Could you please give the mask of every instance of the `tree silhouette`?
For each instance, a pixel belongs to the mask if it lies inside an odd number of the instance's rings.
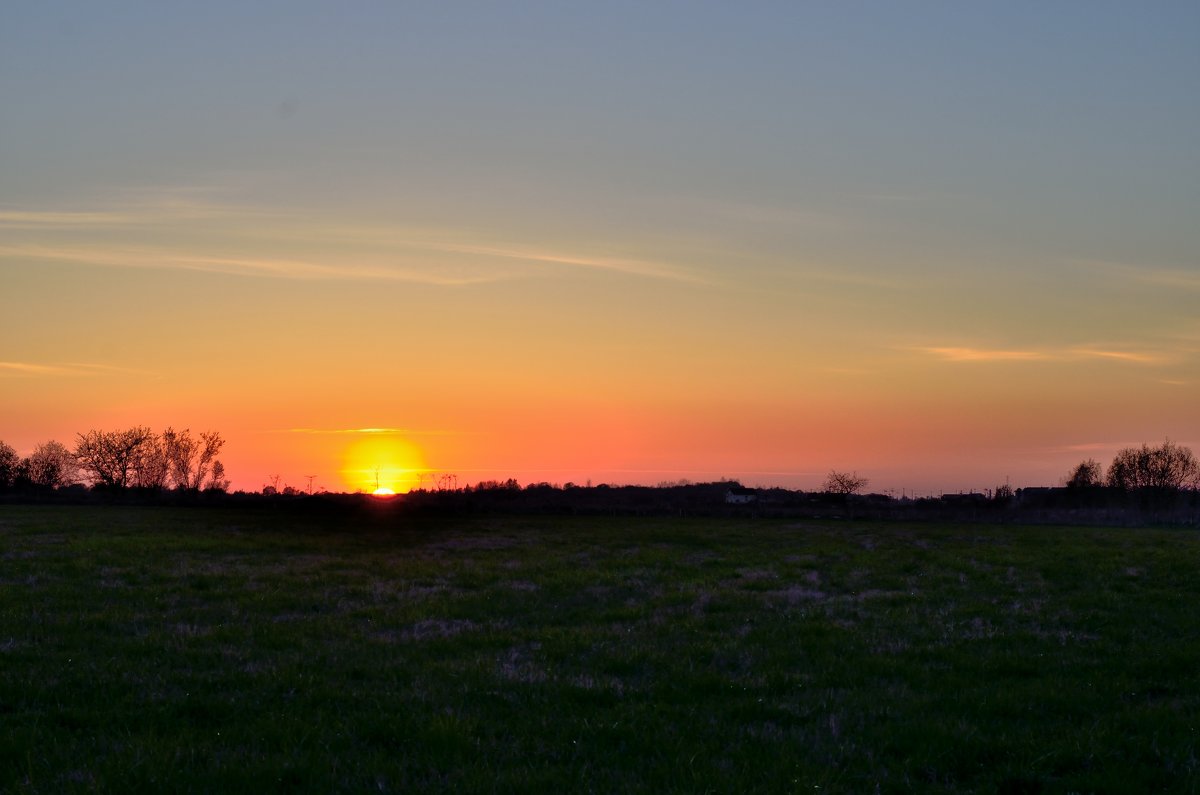
[[[215,459],[225,443],[217,431],[202,432],[197,439],[192,437],[188,428],[178,432],[169,427],[163,434],[165,453],[169,462],[171,478],[177,488],[188,490],[217,487],[223,489],[229,485],[226,481],[222,487],[218,482],[223,480],[224,469],[222,465],[220,475],[216,471],[216,467],[220,462]]]
[[[131,481],[130,485],[140,488],[158,490],[166,487],[170,474],[170,461],[165,438],[157,435],[150,435],[138,449],[133,463]]]
[[[230,483],[225,478],[224,467],[215,459],[225,442],[216,431],[203,432],[198,438],[192,437],[189,430],[177,431],[169,427],[160,437],[145,427],[138,426],[124,431],[106,431],[94,430],[78,435],[73,458],[93,484],[113,488],[135,487],[161,490],[171,484],[182,490],[197,490],[207,488],[226,489]]]
[[[26,473],[31,483],[35,486],[46,488],[58,488],[74,484],[78,469],[74,456],[62,443],[52,440],[39,445],[26,461]]]
[[[16,450],[5,442],[0,441],[0,492],[9,489],[14,485],[17,479],[21,462]]]
[[[103,431],[95,430],[78,434],[74,454],[76,461],[95,484],[115,488],[126,488],[130,483],[143,448],[155,435],[146,427],[137,426],[124,431]]]
[[[1102,467],[1098,462],[1090,458],[1079,463],[1071,472],[1066,481],[1066,487],[1071,488],[1088,488],[1103,485]]]
[[[227,491],[230,485],[230,481],[225,478],[225,469],[223,464],[218,459],[212,463],[212,469],[210,477],[205,489],[211,491]]]
[[[856,493],[867,486],[870,482],[867,478],[858,476],[856,472],[852,473],[839,472],[831,469],[822,487],[822,491],[826,493],[847,495]]]
[[[1108,470],[1108,485],[1125,490],[1147,489],[1176,490],[1186,487],[1194,487],[1200,484],[1200,465],[1189,448],[1176,445],[1168,439],[1160,446],[1154,447],[1144,444],[1139,448],[1124,448],[1118,452]]]

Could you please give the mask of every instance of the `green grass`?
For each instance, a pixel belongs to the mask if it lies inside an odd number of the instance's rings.
[[[1200,789],[1200,535],[1192,531],[709,520],[517,518],[418,520],[364,514],[322,519],[259,511],[37,507],[0,507],[0,792],[450,792],[1193,792]]]

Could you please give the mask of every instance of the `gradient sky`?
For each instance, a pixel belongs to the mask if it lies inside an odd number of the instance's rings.
[[[816,488],[830,468],[858,470],[876,490],[935,492],[1056,483],[1083,457],[1108,461],[1117,447],[1165,439],[1200,447],[1200,3],[648,3],[12,2],[0,14],[0,437],[24,453],[51,437],[71,444],[78,431],[136,424],[221,430],[234,488],[259,489],[274,473],[291,485],[357,489],[371,465],[478,479],[640,483],[735,476],[747,484]]]

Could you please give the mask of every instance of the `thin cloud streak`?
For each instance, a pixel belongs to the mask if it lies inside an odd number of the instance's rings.
[[[1089,442],[1053,448],[1049,448],[1049,452],[1082,452],[1080,453],[1105,451],[1118,448],[1129,445],[1131,443],[1103,442]]]
[[[1185,289],[1191,291],[1200,291],[1200,275],[1193,272],[1171,269],[1158,268],[1142,274],[1142,279],[1149,283],[1175,288]]]
[[[216,188],[138,189],[121,191],[130,199],[98,202],[104,209],[71,210],[55,209],[0,209],[0,228],[51,230],[55,229],[70,230],[93,227],[102,228],[124,227],[137,228],[216,219],[259,220],[288,217],[288,213],[252,205],[198,198],[218,192]]]
[[[447,274],[445,265],[405,262],[421,259],[421,252],[458,255],[608,271],[631,276],[699,284],[711,284],[696,273],[674,265],[628,257],[606,257],[533,246],[452,242],[444,239],[454,231],[440,228],[432,240],[428,232],[386,229],[346,229],[299,216],[204,202],[171,200],[155,204],[124,205],[122,212],[0,210],[0,228],[41,232],[40,239],[0,246],[0,259],[41,259],[99,266],[187,270],[231,275],[313,280],[389,281],[455,286],[497,282],[537,275],[525,269],[500,269],[476,263],[455,263],[456,273]],[[302,238],[315,243],[373,243],[365,258],[385,265],[319,261],[305,258],[259,257],[184,252],[172,247],[107,242],[91,244],[58,244],[50,235],[93,228],[106,234],[148,227],[161,231],[195,232],[195,222],[225,218],[236,224],[229,230],[236,240],[249,240],[257,248],[262,247],[262,227],[246,229],[244,222],[250,215],[262,219],[291,219],[290,225],[271,229],[271,241]],[[476,237],[470,230],[461,230],[465,236]]]
[[[0,372],[16,373],[22,375],[59,375],[65,372],[63,368],[55,366],[21,362],[0,362]]]
[[[182,255],[169,249],[142,247],[56,247],[36,245],[0,246],[0,259],[39,259],[103,267],[173,270],[185,270],[248,277],[268,277],[304,280],[380,281],[421,283],[439,286],[459,286],[500,281],[510,276],[449,277],[433,273],[397,267],[377,266],[371,267],[319,263],[300,260]]]
[[[1095,359],[1141,364],[1161,364],[1168,360],[1164,354],[1086,347],[1075,347],[1058,349],[1022,350],[943,346],[921,346],[907,349],[934,356],[948,362],[1006,362],[1075,361]]]
[[[1200,292],[1200,274],[1193,270],[1155,266],[1146,266],[1121,262],[1091,259],[1068,259],[1067,264],[1091,270],[1100,270],[1126,280],[1138,283]]]
[[[1154,442],[1144,439],[1102,442],[1091,442],[1046,448],[1047,453],[1106,453],[1131,447],[1138,448],[1145,444]],[[1190,446],[1190,442],[1182,442],[1183,445]]]
[[[692,196],[670,195],[654,199],[655,206],[665,202],[691,215],[705,216],[707,220],[723,223],[733,223],[739,226],[752,225],[793,230],[798,228],[845,229],[853,222],[843,212],[795,204],[773,204],[703,198]]]
[[[914,350],[938,357],[946,361],[955,362],[1023,361],[1035,361],[1052,358],[1038,351],[1019,350],[985,349],[962,347],[919,347]]]
[[[55,364],[24,362],[12,362],[0,361],[0,377],[7,376],[85,376],[107,374],[123,374],[150,375],[146,371],[101,364],[68,362]]]
[[[123,213],[104,212],[46,211],[24,211],[0,210],[0,228],[33,229],[65,228],[70,229],[101,226],[128,225],[136,221],[135,216]]]
[[[1066,353],[1084,358],[1093,358],[1108,359],[1145,364],[1154,364],[1164,362],[1164,357],[1156,354],[1137,352],[1088,348],[1069,349]]]
[[[629,275],[686,282],[697,284],[710,284],[707,280],[693,273],[666,264],[626,258],[592,257],[574,255],[549,251],[540,251],[530,249],[472,245],[442,244],[434,247],[438,250],[450,253],[461,253],[572,266],[621,272]]]
[[[478,240],[482,235],[475,229],[421,228],[313,224],[299,230],[279,229],[274,233],[316,244],[342,243],[356,245],[368,243],[382,250],[399,250],[448,254],[462,254],[478,257],[614,271],[637,277],[678,281],[706,285],[714,284],[711,280],[686,268],[666,263],[629,257],[608,257],[587,255],[537,246],[507,243],[460,243],[448,238],[458,237]],[[516,274],[514,278],[528,274]]]
[[[325,429],[319,428],[290,428],[272,432],[281,433],[312,435],[370,435],[393,436],[442,436],[457,435],[462,432],[441,430],[424,430],[407,428],[373,427],[369,428]]]

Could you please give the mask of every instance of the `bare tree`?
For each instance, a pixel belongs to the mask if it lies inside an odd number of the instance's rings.
[[[215,460],[212,465],[211,477],[205,487],[206,490],[220,491],[222,492],[227,491],[230,485],[230,481],[225,478],[225,468],[221,461]]]
[[[1146,489],[1176,490],[1200,485],[1200,465],[1189,448],[1176,445],[1168,439],[1160,446],[1154,447],[1144,444],[1139,448],[1125,448],[1117,452],[1108,470],[1108,485],[1125,490]]]
[[[1101,486],[1103,482],[1103,475],[1101,465],[1092,458],[1079,463],[1071,472],[1066,481],[1066,487],[1071,488],[1087,488]]]
[[[13,486],[17,479],[20,470],[21,460],[14,448],[6,443],[0,441],[0,492]]]
[[[169,427],[163,435],[166,454],[170,463],[171,478],[178,489],[201,489],[210,484],[209,476],[216,461],[216,457],[225,442],[216,431],[202,432],[198,438],[192,438],[189,428],[178,432]]]
[[[140,488],[160,490],[167,486],[171,467],[165,436],[151,435],[139,448],[133,465],[130,485]]]
[[[828,475],[822,487],[823,492],[831,494],[841,494],[845,495],[854,494],[866,487],[870,483],[867,478],[858,476],[856,472],[848,473],[831,470]]]
[[[45,488],[58,488],[74,484],[77,475],[78,467],[72,454],[62,443],[51,440],[37,446],[27,461],[27,474],[33,485]]]
[[[95,485],[119,488],[130,486],[131,477],[135,472],[142,446],[155,437],[148,428],[137,426],[124,431],[112,431],[108,432],[96,430],[78,434],[74,454],[75,460]]]

